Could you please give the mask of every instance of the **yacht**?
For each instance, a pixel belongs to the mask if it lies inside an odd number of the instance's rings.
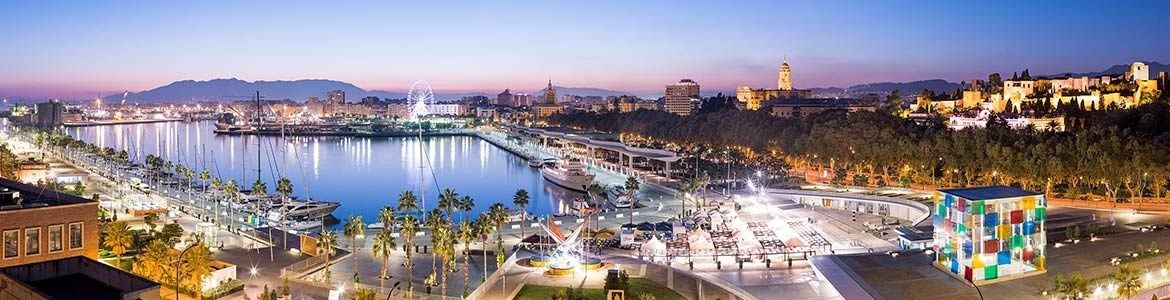
[[[545,163],[541,160],[536,159],[532,159],[528,161],[529,166],[535,168],[539,168],[543,166],[544,164]]]
[[[307,200],[299,200],[295,198],[290,198],[288,203],[283,205],[277,204],[272,206],[268,209],[267,218],[274,221],[282,220],[281,213],[287,213],[287,219],[321,219],[332,214],[331,213],[341,205],[337,202]]]
[[[306,220],[301,220],[290,222],[288,226],[291,230],[292,229],[300,231],[304,231],[319,228],[323,226],[323,222],[320,220],[304,219]]]
[[[226,133],[243,131],[247,131],[251,129],[247,124],[242,124],[235,114],[231,113],[222,113],[215,123],[216,128],[215,132],[222,133]]]
[[[541,169],[544,178],[549,181],[568,189],[581,192],[585,192],[585,188],[593,182],[595,176],[587,172],[585,164],[578,159],[572,158],[553,165],[554,166],[547,166]]]
[[[617,208],[628,208],[633,206],[632,196],[627,194],[624,187],[618,186],[614,186],[607,190],[607,199],[611,205]]]

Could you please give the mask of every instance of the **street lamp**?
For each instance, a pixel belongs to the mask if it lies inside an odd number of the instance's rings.
[[[179,289],[181,274],[181,264],[183,256],[190,250],[199,245],[199,241],[195,239],[195,242],[190,245],[183,250],[172,263],[175,265],[175,277],[174,284],[175,300],[179,300]],[[198,290],[198,288],[195,289]]]

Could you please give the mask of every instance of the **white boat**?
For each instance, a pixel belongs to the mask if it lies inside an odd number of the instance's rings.
[[[541,169],[544,179],[571,190],[585,192],[585,188],[593,182],[595,175],[587,173],[586,166],[578,159],[569,159]]]
[[[624,187],[616,186],[607,190],[607,199],[611,205],[617,208],[628,208],[633,206],[632,196],[627,194]]]
[[[302,231],[320,228],[324,223],[320,220],[299,220],[301,221],[296,221],[289,223],[289,228],[295,230]]]
[[[538,168],[542,167],[544,163],[542,160],[533,159],[528,161],[529,166],[534,168]]]
[[[320,219],[332,214],[341,204],[335,202],[289,199],[289,203],[282,206],[278,204],[268,208],[267,219],[277,221],[282,219],[282,213],[286,213],[287,217],[283,219]]]

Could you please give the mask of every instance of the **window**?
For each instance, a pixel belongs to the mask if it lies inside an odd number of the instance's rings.
[[[63,225],[53,225],[48,227],[48,250],[50,253],[55,252],[59,252],[63,250]]]
[[[41,228],[29,228],[25,230],[25,255],[35,255],[40,254],[40,238]]]
[[[70,223],[69,226],[69,250],[78,249],[83,248],[83,223]]]
[[[19,254],[19,249],[18,245],[19,241],[19,232],[20,231],[16,230],[3,231],[4,254],[3,258],[16,258]]]

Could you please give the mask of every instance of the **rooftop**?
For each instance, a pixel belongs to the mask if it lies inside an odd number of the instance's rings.
[[[39,187],[11,180],[0,178],[0,211],[14,210],[19,209],[51,206],[77,204],[87,203],[92,202],[92,200]]]
[[[1008,198],[1041,195],[1044,193],[1035,192],[1013,187],[999,185],[1001,186],[990,186],[966,188],[948,189],[939,190],[940,192],[970,200],[988,200]]]
[[[797,99],[778,99],[769,101],[763,105],[766,106],[772,106],[791,107],[795,106],[806,107],[861,107],[874,106],[861,99],[847,98],[799,98]]]
[[[0,276],[19,284],[8,287],[20,298],[34,294],[50,299],[143,299],[156,298],[160,286],[154,282],[83,256],[72,257],[9,267],[0,269]]]

